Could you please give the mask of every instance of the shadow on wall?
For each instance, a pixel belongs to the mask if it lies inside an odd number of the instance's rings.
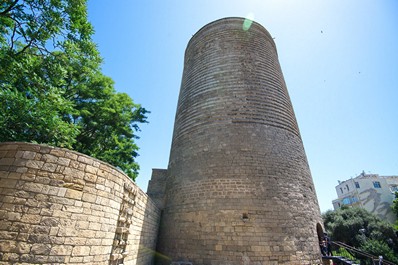
[[[365,190],[360,193],[361,196],[366,198],[367,199],[362,199],[361,202],[366,209],[370,212],[376,215],[382,219],[385,219],[392,223],[394,223],[396,219],[395,215],[392,210],[391,208],[391,204],[387,202],[382,202],[382,197],[381,199],[382,194],[378,193],[375,189],[371,188],[366,190]]]
[[[138,217],[133,219],[133,228],[130,232],[132,237],[131,242],[130,248],[132,252],[134,258],[135,256],[135,261],[133,264],[154,264],[154,259],[158,254],[155,249],[156,249],[157,238],[159,225],[161,216],[161,212],[156,206],[150,198],[145,194],[138,194],[139,198],[137,199],[135,204],[134,211]]]
[[[151,199],[126,175],[111,165],[74,151],[42,145],[16,142],[0,143],[0,261],[11,263],[27,263],[110,264],[114,260],[122,257],[124,261],[139,264],[152,264],[160,215],[160,211]],[[124,245],[123,252],[119,253],[120,249],[114,246]],[[124,235],[127,240],[123,242]]]

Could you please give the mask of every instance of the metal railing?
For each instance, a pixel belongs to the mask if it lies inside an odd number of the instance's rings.
[[[339,241],[331,241],[331,244],[344,249],[348,251],[351,255],[360,260],[365,260],[363,259],[370,260],[371,264],[378,265],[398,265],[394,263],[383,259],[380,261],[378,256],[375,256],[356,248]]]

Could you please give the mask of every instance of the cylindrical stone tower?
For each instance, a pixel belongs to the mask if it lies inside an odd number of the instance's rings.
[[[321,217],[313,183],[298,127],[279,63],[274,40],[260,24],[239,18],[225,18],[206,25],[193,36],[186,49],[183,75],[177,110],[168,171],[165,206],[163,213],[158,242],[158,251],[169,260],[162,263],[168,264],[172,261],[190,261],[194,264],[240,265],[245,264],[312,264],[320,262],[317,226],[321,227]]]

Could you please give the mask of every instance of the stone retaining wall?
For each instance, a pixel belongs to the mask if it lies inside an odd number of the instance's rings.
[[[0,143],[0,264],[30,264],[34,263],[69,264],[152,264],[160,215],[160,211],[153,202],[129,177],[109,164],[70,150],[41,145],[15,142]]]

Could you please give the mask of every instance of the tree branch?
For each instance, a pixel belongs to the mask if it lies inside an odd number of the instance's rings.
[[[10,39],[11,41],[11,45],[10,50],[13,50],[14,46],[14,42],[15,44],[14,39],[17,28],[17,25],[14,25],[13,31],[12,35]]]
[[[21,54],[30,47],[32,46],[34,39],[31,39],[28,44],[23,47],[20,51],[15,54],[17,57],[20,53]]]
[[[12,4],[11,2],[11,5],[3,11],[1,13],[0,11],[0,16],[7,16],[8,13],[15,7],[19,0],[15,0]]]

